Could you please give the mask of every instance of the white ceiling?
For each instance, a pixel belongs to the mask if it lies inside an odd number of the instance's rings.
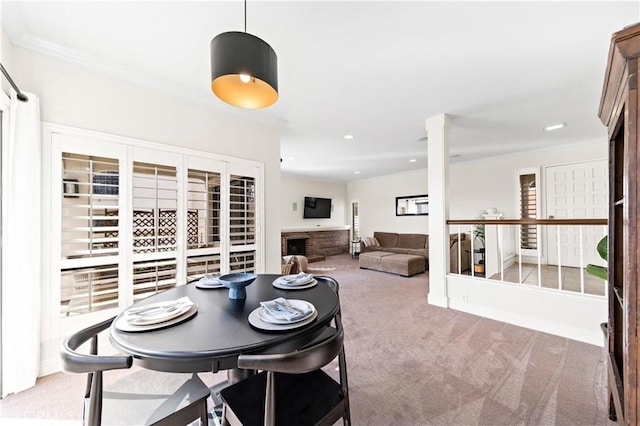
[[[451,150],[453,162],[605,139],[606,132],[597,115],[611,33],[639,20],[639,1],[611,2],[406,2],[248,1],[247,31],[269,42],[278,55],[280,100],[272,107],[250,112],[225,105],[210,92],[209,41],[220,32],[243,30],[243,0],[227,2],[146,1],[142,2],[14,2],[2,0],[2,26],[14,45],[62,57],[160,88],[215,107],[282,126],[282,171],[319,179],[342,182],[426,167],[425,118],[444,113],[452,115]],[[568,127],[551,133],[542,130],[544,126],[566,121]],[[345,134],[354,134],[354,140],[344,140]],[[13,75],[19,86],[21,76]]]

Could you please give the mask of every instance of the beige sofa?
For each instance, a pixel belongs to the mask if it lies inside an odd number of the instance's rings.
[[[428,234],[412,234],[381,232],[374,232],[373,239],[367,238],[361,240],[360,253],[378,251],[389,252],[399,254],[419,255],[425,258],[426,266],[428,270]],[[454,273],[458,273],[458,247],[461,246],[461,273],[470,270],[470,241],[465,233],[460,235],[461,241],[458,241],[458,234],[451,234],[449,247],[450,253],[450,271]]]

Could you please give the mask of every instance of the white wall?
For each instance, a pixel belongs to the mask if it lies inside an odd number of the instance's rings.
[[[280,200],[280,136],[279,129],[244,119],[240,116],[195,103],[149,87],[127,81],[81,66],[23,49],[13,48],[12,53],[13,74],[20,79],[22,90],[32,92],[40,97],[41,119],[45,121],[129,137],[264,162],[265,166],[265,208],[266,270],[274,273],[280,271],[280,226],[279,219]]]
[[[395,197],[402,196],[428,194],[427,175],[427,169],[420,170],[351,182],[347,183],[349,203],[354,200],[359,201],[360,225],[360,236],[372,236],[374,231],[406,233],[421,233],[428,234],[428,216],[395,216]]]
[[[281,173],[281,222],[282,230],[290,230],[314,228],[321,228],[350,227],[350,205],[347,195],[347,184],[313,180],[294,175]],[[331,219],[303,219],[304,196],[330,198],[332,202]],[[294,202],[296,206],[296,211],[294,211]]]
[[[577,340],[599,346],[604,346],[603,336],[599,324],[607,320],[608,303],[606,298],[569,292],[562,292],[525,285],[480,280],[458,275],[447,275],[447,284],[448,306],[454,309],[536,330]]]
[[[489,207],[496,207],[503,213],[505,218],[517,218],[518,199],[516,173],[520,168],[538,167],[544,179],[542,167],[607,158],[607,143],[603,140],[567,147],[526,153],[470,162],[450,164],[449,189],[449,219],[475,219]],[[420,170],[349,182],[347,186],[348,192],[348,201],[358,200],[360,206],[361,236],[370,236],[376,231],[428,233],[428,216],[396,217],[394,208],[396,196],[423,194],[428,194],[428,181],[426,168]],[[540,182],[540,188],[544,188],[544,182]]]
[[[601,141],[593,142],[562,148],[534,152],[466,163],[450,164],[450,190],[449,219],[474,219],[489,207],[494,207],[504,214],[504,218],[517,218],[518,198],[516,174],[518,170],[523,168],[548,166],[573,163],[591,160],[606,159],[608,155],[606,139]],[[544,188],[544,182],[540,182],[539,188]],[[541,168],[541,179],[544,179]]]
[[[0,31],[0,62],[9,73],[11,75],[12,70],[11,57],[10,55],[11,45],[7,36],[4,31]],[[9,93],[11,87],[7,80],[2,75],[0,78],[0,87],[5,93]],[[2,6],[0,3],[0,18],[2,15]]]

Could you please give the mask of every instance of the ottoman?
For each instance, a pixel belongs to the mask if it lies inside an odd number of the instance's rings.
[[[382,258],[393,255],[393,253],[378,251],[368,252],[360,253],[359,260],[359,267],[365,269],[381,270],[381,262]]]
[[[426,266],[425,258],[421,256],[402,254],[395,254],[381,258],[381,264],[383,272],[388,272],[405,276],[410,276],[425,272]]]
[[[388,252],[377,251],[360,253],[359,263],[359,267],[363,269],[369,269],[397,274],[405,276],[411,276],[420,273],[425,272],[426,268],[426,259],[422,256],[403,254],[396,254]]]

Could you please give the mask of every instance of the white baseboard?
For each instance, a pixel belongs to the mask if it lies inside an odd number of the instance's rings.
[[[517,314],[512,312],[500,311],[468,303],[461,302],[456,300],[449,300],[449,308],[476,315],[519,326],[551,334],[594,345],[604,348],[604,338],[602,332],[598,330],[592,332],[587,330],[568,326],[545,320]]]

